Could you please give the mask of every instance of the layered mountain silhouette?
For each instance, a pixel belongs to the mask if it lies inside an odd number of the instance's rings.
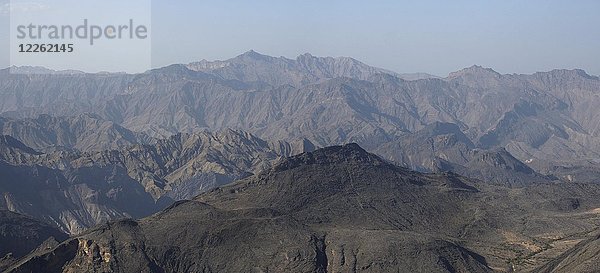
[[[299,56],[294,60],[281,57],[277,58],[261,54],[251,50],[230,60],[212,62],[204,60],[200,62],[190,63],[186,67],[192,70],[206,72],[227,79],[248,82],[256,82],[268,84],[272,86],[291,85],[299,87],[329,79],[344,77],[363,80],[367,80],[374,75],[382,73],[391,74],[400,78],[412,80],[438,77],[426,73],[398,74],[388,70],[372,67],[349,57],[315,57],[308,53]]]
[[[37,67],[0,69],[0,209],[14,212],[3,215],[9,227],[21,225],[32,227],[31,233],[6,232],[8,241],[25,234],[41,234],[23,248],[10,246],[0,264],[10,272],[107,272],[281,272],[593,272],[598,256],[595,251],[600,188],[600,123],[596,113],[600,103],[600,79],[581,70],[556,70],[531,74],[501,74],[489,68],[474,65],[442,78],[425,74],[401,74],[367,65],[348,57],[317,57],[306,53],[294,59],[272,57],[251,51],[228,60],[176,64],[138,74],[92,74],[74,71],[52,71]],[[46,227],[72,235],[48,240]],[[11,75],[10,69],[26,72]]]
[[[38,119],[38,115],[69,116],[79,113],[91,113],[131,131],[158,138],[167,137],[174,134],[207,129],[213,131],[231,128],[247,131],[267,140],[293,140],[306,138],[320,147],[355,141],[371,150],[408,132],[415,132],[434,122],[456,123],[467,137],[479,148],[504,148],[518,159],[544,175],[551,174],[553,167],[592,166],[598,162],[600,146],[599,135],[600,124],[594,114],[599,101],[600,80],[580,70],[557,70],[529,75],[504,75],[487,68],[475,66],[453,73],[445,78],[430,78],[408,81],[389,71],[371,67],[350,58],[322,58],[305,54],[294,60],[270,57],[252,51],[226,61],[192,63],[187,65],[175,65],[136,75],[117,74],[27,75],[10,75],[7,70],[0,73],[0,80],[5,91],[1,96],[0,112],[6,117]],[[86,148],[95,146],[83,140],[70,145]],[[101,138],[103,149],[115,144]],[[140,139],[123,136],[122,141],[136,141]]]

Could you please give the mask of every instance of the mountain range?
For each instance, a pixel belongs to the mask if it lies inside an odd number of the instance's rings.
[[[39,233],[28,247],[3,250],[0,266],[10,272],[34,272],[46,268],[53,272],[197,272],[283,271],[290,272],[491,272],[592,272],[596,259],[598,201],[600,162],[600,122],[596,110],[600,105],[600,79],[581,70],[556,70],[531,74],[501,74],[489,68],[474,66],[440,77],[421,73],[402,74],[370,66],[348,57],[317,57],[306,53],[294,59],[267,56],[251,51],[228,60],[177,64],[137,74],[65,72],[25,67],[0,70],[0,210],[7,212],[0,221],[0,226],[13,227],[15,219]],[[9,231],[3,242],[22,235]]]
[[[600,124],[593,111],[600,102],[598,92],[600,80],[580,70],[557,70],[529,75],[502,75],[490,69],[474,66],[451,74],[445,78],[428,78],[410,81],[404,80],[394,73],[371,67],[349,58],[322,58],[305,54],[294,60],[270,57],[251,51],[227,61],[177,65],[157,69],[141,74],[10,75],[7,69],[0,73],[1,98],[0,111],[4,117],[38,119],[40,114],[67,116],[89,113],[132,131],[156,138],[205,129],[213,131],[229,128],[244,130],[268,140],[293,140],[305,138],[320,146],[356,142],[370,149],[404,134],[417,131],[434,122],[448,122],[456,124],[479,147],[504,147],[521,161],[531,160],[537,171],[548,173],[555,166],[592,165],[598,162]]]

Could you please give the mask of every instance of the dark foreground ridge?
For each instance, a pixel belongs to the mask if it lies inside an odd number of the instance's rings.
[[[586,211],[600,204],[595,197],[600,191],[590,185],[545,185],[510,191],[449,173],[437,174],[422,174],[392,165],[354,144],[330,147],[288,158],[272,168],[229,185],[199,195],[194,200],[178,202],[159,213],[137,221],[125,220],[108,223],[71,238],[54,248],[31,255],[13,265],[7,272],[318,272],[483,272],[520,266],[516,257],[513,264],[506,264],[506,260],[498,260],[498,246],[506,245],[517,249],[521,246],[508,244],[506,233],[527,241],[535,235],[584,229],[592,226],[581,217],[554,217],[560,213]],[[522,216],[535,217],[537,221],[524,221]],[[573,206],[573,199],[577,199],[577,206]]]
[[[65,242],[56,248],[21,262],[8,272],[27,272],[45,269],[54,272],[237,272],[331,272],[340,271],[355,272],[367,269],[372,272],[410,271],[445,272],[489,272],[485,259],[445,236],[435,236],[416,232],[428,230],[432,224],[441,226],[440,217],[418,216],[418,210],[428,210],[427,214],[445,208],[461,215],[461,209],[449,203],[460,195],[471,195],[472,191],[453,190],[442,185],[450,178],[440,177],[440,181],[385,164],[380,158],[366,152],[356,144],[327,148],[289,158],[270,170],[236,183],[199,196],[193,201],[181,201],[153,216],[137,221],[121,221],[100,226]],[[407,207],[403,202],[417,202]]]

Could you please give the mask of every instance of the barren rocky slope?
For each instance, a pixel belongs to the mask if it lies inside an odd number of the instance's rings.
[[[543,264],[553,257],[537,258],[564,238],[595,229],[596,215],[584,214],[600,205],[595,197],[600,191],[599,186],[578,184],[540,184],[518,189],[491,186],[451,174],[422,174],[391,165],[354,144],[322,149],[286,159],[271,169],[224,187],[200,195],[192,201],[178,202],[160,213],[138,221],[126,220],[103,225],[70,239],[53,249],[21,261],[7,272],[28,272],[46,268],[51,272],[139,272],[229,272],[252,271],[305,272],[489,272],[511,268],[521,271]]]
[[[545,273],[589,273],[598,272],[600,261],[600,238],[597,233],[595,233],[588,237],[591,237],[582,241],[558,257],[547,264],[535,270],[534,272]]]
[[[293,158],[260,175],[208,194],[199,196],[195,201],[179,202],[160,213],[139,221],[123,221],[99,227],[66,242],[41,257],[45,258],[22,261],[12,272],[19,272],[40,269],[53,264],[52,272],[98,271],[129,272],[135,271],[158,272],[208,271],[237,272],[250,270],[288,272],[329,272],[337,269],[350,271],[360,268],[373,272],[388,272],[393,269],[410,268],[436,272],[485,272],[490,271],[482,258],[457,244],[439,237],[417,234],[404,226],[415,217],[404,219],[397,214],[384,215],[379,209],[389,210],[387,202],[373,204],[369,196],[394,189],[395,193],[409,189],[420,190],[424,196],[431,195],[453,199],[463,194],[469,194],[473,189],[459,185],[449,194],[443,193],[445,187],[423,184],[434,180],[423,180],[404,170],[396,170],[374,156],[368,154],[356,146],[330,148]],[[346,172],[353,169],[363,175],[348,181]],[[378,186],[364,180],[367,175],[375,175]],[[406,251],[391,251],[400,245],[405,245]],[[85,252],[102,258],[95,261]],[[450,210],[457,211],[461,210],[453,205]],[[231,195],[222,199],[215,195]],[[422,228],[423,221],[414,224]],[[384,263],[376,262],[381,259],[389,260]],[[447,204],[431,205],[437,208]],[[379,245],[377,249],[370,248],[375,244]],[[262,194],[253,193],[262,189]]]

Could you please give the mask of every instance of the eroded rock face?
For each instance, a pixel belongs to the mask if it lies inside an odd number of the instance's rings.
[[[156,203],[138,182],[128,177],[125,169],[116,166],[104,167],[75,168],[63,171],[40,166],[16,166],[0,161],[0,173],[2,177],[0,188],[3,195],[0,201],[1,208],[25,214],[52,224],[64,231],[73,234],[79,233],[88,227],[113,219],[133,217],[142,217],[150,214],[158,209]]]
[[[0,139],[0,189],[2,193],[0,208],[23,213],[54,224],[61,229],[72,234],[77,234],[89,227],[111,220],[130,217],[137,218],[149,215],[168,205],[174,200],[190,199],[200,193],[267,168],[282,157],[294,152],[315,148],[306,139],[296,144],[281,141],[270,143],[242,131],[225,130],[217,133],[200,132],[195,134],[179,134],[163,140],[158,140],[154,145],[136,145],[114,150],[81,153],[60,151],[43,154],[32,149],[12,137],[6,136]]]

